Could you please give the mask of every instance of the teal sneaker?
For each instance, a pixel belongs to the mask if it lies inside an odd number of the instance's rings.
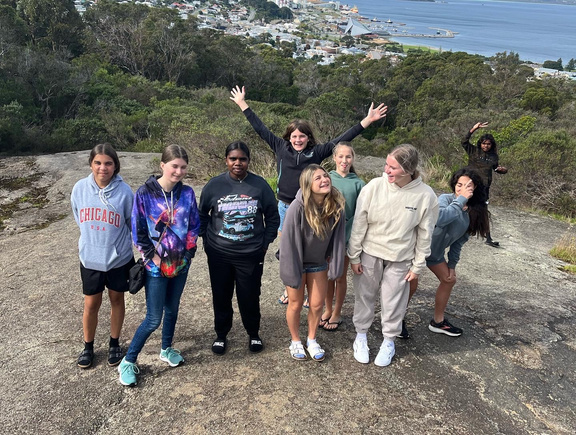
[[[137,386],[137,379],[136,375],[139,374],[139,368],[135,363],[131,363],[126,361],[125,356],[118,367],[119,374],[120,372],[119,380],[122,385],[129,386]]]
[[[180,355],[180,351],[169,346],[167,349],[161,351],[159,356],[160,360],[168,363],[172,367],[176,367],[184,362],[184,358]]]

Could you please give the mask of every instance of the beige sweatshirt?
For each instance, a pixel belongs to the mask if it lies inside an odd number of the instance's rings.
[[[396,184],[390,183],[385,175],[371,180],[360,193],[358,198],[352,231],[348,247],[348,255],[352,264],[360,264],[360,254],[364,252],[381,259],[395,262],[412,260],[411,272],[419,275],[425,268],[426,264],[425,259],[430,253],[431,238],[439,213],[437,198],[433,190],[419,177],[400,189]]]

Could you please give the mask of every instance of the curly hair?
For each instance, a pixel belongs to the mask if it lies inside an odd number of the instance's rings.
[[[335,187],[331,185],[330,193],[327,194],[321,206],[318,206],[314,201],[312,193],[312,185],[315,172],[320,169],[326,174],[326,170],[321,166],[317,164],[311,164],[302,171],[299,179],[304,205],[304,214],[307,221],[316,236],[323,240],[327,235],[331,231],[335,228],[344,210],[345,200],[343,196]],[[332,218],[334,219],[332,225],[329,224]]]

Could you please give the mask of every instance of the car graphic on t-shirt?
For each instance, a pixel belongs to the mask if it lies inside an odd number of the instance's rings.
[[[246,220],[237,220],[232,222],[228,222],[224,221],[223,224],[223,232],[231,234],[241,233],[249,231],[255,228],[253,224]]]

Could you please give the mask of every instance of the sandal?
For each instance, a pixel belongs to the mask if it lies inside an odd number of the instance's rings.
[[[328,321],[324,324],[323,329],[327,331],[336,331],[342,323],[342,320],[340,320],[336,322],[332,322]]]
[[[292,358],[296,360],[306,360],[307,358],[304,348],[301,342],[299,343],[293,343],[289,346],[289,350]]]
[[[110,366],[114,366],[118,365],[121,361],[123,356],[121,347],[116,347],[114,346],[109,348],[108,357],[108,365]]]
[[[278,298],[278,303],[284,305],[288,304],[288,297],[286,293],[283,293],[279,299]]]
[[[314,361],[318,361],[319,362],[324,360],[325,356],[325,352],[320,346],[317,342],[316,342],[311,344],[311,345],[307,347],[307,350],[310,356]]]
[[[91,349],[84,349],[79,356],[77,361],[77,365],[82,368],[85,369],[89,368],[92,365],[94,356],[94,351]]]
[[[329,323],[330,317],[329,317],[326,319],[325,319],[321,317],[319,324],[320,329],[321,328],[324,328],[327,323]]]

